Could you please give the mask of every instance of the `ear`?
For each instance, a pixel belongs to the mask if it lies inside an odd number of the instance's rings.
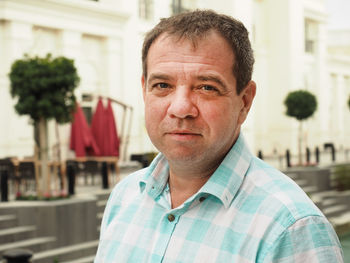
[[[145,80],[145,76],[143,74],[141,78],[142,90],[143,96],[143,100],[145,100],[146,86]]]
[[[239,123],[242,124],[245,120],[252,105],[256,92],[256,84],[254,81],[250,81],[246,86],[241,92],[240,96],[242,101],[242,106],[239,118]]]

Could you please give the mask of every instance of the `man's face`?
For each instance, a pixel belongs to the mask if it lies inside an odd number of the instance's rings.
[[[236,92],[236,80],[232,72],[233,67],[234,55],[227,41],[217,33],[211,32],[208,36],[198,41],[198,45],[194,48],[191,42],[187,40],[178,41],[173,37],[163,33],[151,46],[148,54],[147,65],[147,79],[142,78],[143,92],[145,108],[146,127],[151,140],[158,150],[164,154],[170,163],[190,162],[194,165],[204,163],[216,165],[222,160],[239,135],[240,127],[244,121],[248,112],[255,93],[255,86],[252,81],[238,96]]]

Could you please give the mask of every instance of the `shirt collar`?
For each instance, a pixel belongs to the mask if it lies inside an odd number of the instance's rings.
[[[245,142],[244,138],[241,133],[235,143],[231,149],[227,154],[222,162],[204,186],[200,190],[199,192],[206,193],[210,194],[218,198],[223,204],[225,208],[229,207],[233,199],[240,188],[251,162],[252,156]]]
[[[240,134],[237,140],[220,165],[203,187],[199,190],[198,194],[201,193],[212,195],[219,199],[223,204],[225,208],[228,208],[240,187],[251,162],[252,156],[246,144],[242,134]],[[145,189],[149,195],[155,199],[161,194],[167,183],[169,175],[169,166],[167,161],[163,154],[159,153],[155,158],[140,180],[140,190],[142,193]]]
[[[169,173],[169,167],[168,162],[163,154],[159,153],[154,159],[146,171],[141,178],[139,183],[140,187],[140,191],[142,192],[145,190],[149,195],[155,199],[161,194],[166,185],[168,181]]]

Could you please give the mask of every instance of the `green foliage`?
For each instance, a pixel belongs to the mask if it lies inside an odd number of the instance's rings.
[[[348,105],[350,111],[350,95],[348,99]]]
[[[349,164],[345,164],[343,165],[338,165],[333,169],[334,178],[337,184],[338,190],[350,190],[350,166]]]
[[[18,114],[23,115],[29,115],[34,121],[38,121],[41,117],[47,120],[55,118],[58,123],[70,122],[75,105],[76,97],[75,99],[74,90],[77,86],[79,82],[79,77],[73,61],[64,57],[53,58],[49,53],[45,58],[35,57],[32,58],[26,55],[23,59],[16,60],[12,65],[9,75],[11,83],[11,96],[19,99],[14,107]]]
[[[300,121],[308,118],[313,115],[317,108],[317,101],[315,96],[311,93],[307,91],[303,90],[297,90],[299,91],[290,92],[287,96],[284,102],[284,103],[287,108],[286,115],[293,117]]]

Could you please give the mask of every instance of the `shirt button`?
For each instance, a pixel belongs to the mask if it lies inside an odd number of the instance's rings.
[[[167,217],[170,223],[171,222],[175,220],[175,216],[173,214],[169,214]]]

